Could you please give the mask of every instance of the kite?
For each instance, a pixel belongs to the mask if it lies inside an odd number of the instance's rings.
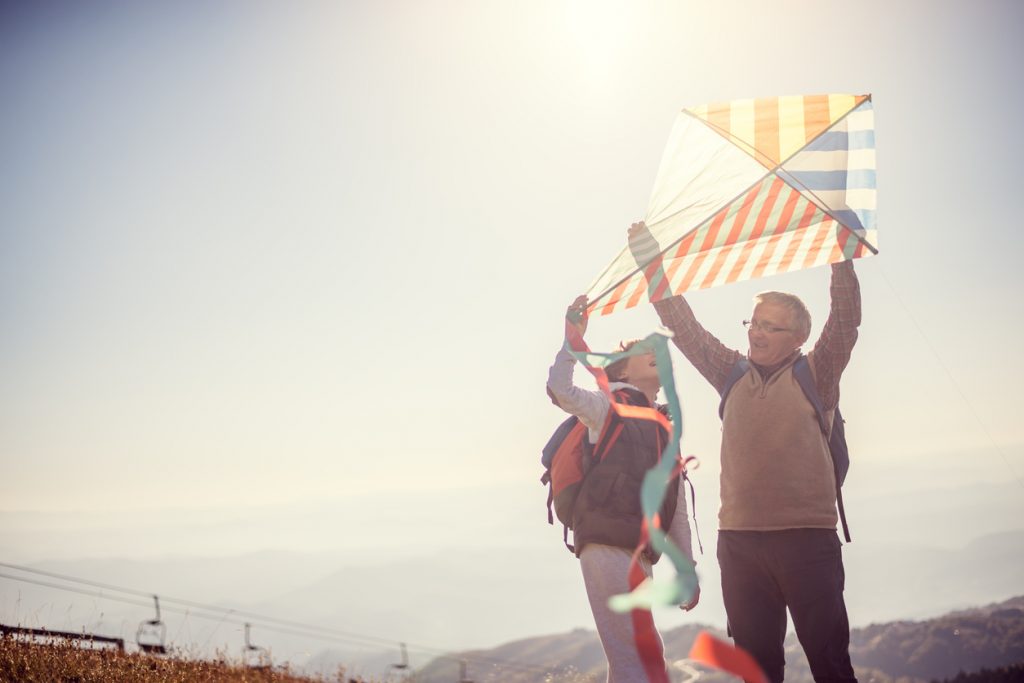
[[[605,315],[637,305],[644,296],[651,302],[685,292],[877,254],[875,151],[872,96],[833,94],[738,100],[683,109],[677,117],[665,149],[645,217],[646,230],[628,244],[588,289],[589,313]]]

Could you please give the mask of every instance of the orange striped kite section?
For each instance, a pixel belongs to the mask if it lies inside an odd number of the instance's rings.
[[[743,280],[802,269],[854,257],[859,243],[838,226],[830,215],[775,175],[768,175],[764,180],[682,239],[678,245],[660,254],[632,277],[620,283],[603,302],[592,309],[602,315],[633,307],[645,300],[655,301],[673,293],[709,288]]]
[[[706,122],[710,127],[748,153],[766,168],[774,169],[867,99],[868,95],[814,95],[764,98],[717,103],[686,109],[689,113]]]

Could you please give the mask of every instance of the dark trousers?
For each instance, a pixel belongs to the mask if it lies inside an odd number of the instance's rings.
[[[845,577],[839,540],[834,529],[790,529],[778,531],[720,531],[717,554],[721,570],[723,594],[730,632],[736,644],[754,656],[772,683],[783,682],[785,665],[783,644],[787,628],[787,606],[792,615],[794,626],[816,682],[856,682],[849,656],[849,624],[843,596]]]

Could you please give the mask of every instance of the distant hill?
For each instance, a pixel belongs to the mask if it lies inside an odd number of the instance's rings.
[[[984,668],[980,671],[968,674],[964,673],[959,674],[955,677],[944,682],[945,683],[1024,683],[1024,663],[1021,663],[995,669]]]
[[[960,673],[1024,662],[1024,597],[1018,597],[998,604],[973,610],[965,610],[922,622],[896,622],[857,629],[851,633],[851,655],[856,666],[881,671],[893,678],[928,680],[951,678]]]
[[[1006,682],[1020,670],[1009,666],[1024,662],[1024,595],[997,604],[955,612],[933,619],[918,622],[900,621],[854,629],[851,633],[851,657],[860,680],[875,683],[926,683],[962,676],[957,683],[981,683],[986,680],[982,674],[968,679],[966,675],[983,669]],[[601,683],[605,676],[605,660],[595,632],[578,628],[568,633],[520,640],[489,649],[470,651],[431,662],[416,675],[416,683],[448,683],[458,679],[460,657],[468,661],[468,676],[476,683],[494,682],[511,683]],[[699,631],[708,630],[722,638],[724,633],[702,625],[687,625],[663,632],[667,657],[671,661],[683,660]],[[811,683],[813,679],[795,635],[791,634],[786,643],[786,680],[795,683]],[[685,681],[692,677],[687,662],[681,661],[672,667],[672,681]],[[695,667],[704,672],[699,679],[704,683],[736,680],[722,674]],[[516,662],[512,667],[498,666],[497,662]]]

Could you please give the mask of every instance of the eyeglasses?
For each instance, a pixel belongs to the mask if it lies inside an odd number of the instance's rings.
[[[759,330],[765,333],[770,334],[787,331],[792,331],[791,329],[778,327],[767,325],[758,321],[747,320],[743,320],[742,323],[749,331],[754,331]]]

